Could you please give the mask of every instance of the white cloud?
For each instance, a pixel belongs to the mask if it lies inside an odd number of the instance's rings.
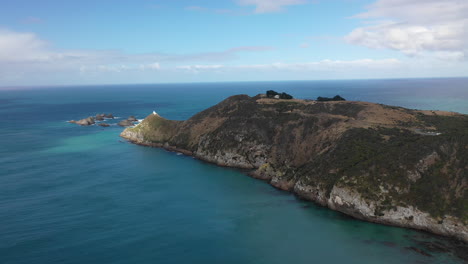
[[[116,72],[118,73],[123,71],[129,69],[129,67],[125,65],[100,65],[96,67],[99,71],[106,72]]]
[[[44,51],[47,47],[47,43],[39,39],[35,34],[29,33],[19,33],[6,30],[0,30],[0,61],[7,62],[13,62],[26,60],[31,61],[43,61],[48,59],[51,55]]]
[[[181,66],[177,66],[176,69],[187,70],[191,71],[208,70],[213,70],[220,69],[224,67],[223,65],[185,65]]]
[[[293,5],[305,4],[308,1],[302,0],[238,0],[237,2],[241,5],[248,6],[252,5],[255,6],[255,13],[262,13],[277,12],[282,11],[284,7],[288,6]]]
[[[316,61],[312,62],[298,63],[281,63],[261,64],[247,65],[237,66],[234,68],[243,69],[258,69],[267,70],[274,69],[294,71],[309,71],[338,70],[342,69],[345,70],[353,68],[354,69],[358,68],[361,69],[370,68],[375,69],[380,68],[380,69],[397,67],[402,63],[396,59],[389,59],[375,60],[371,59],[349,60],[326,60]]]
[[[153,63],[140,65],[140,69],[143,70],[160,70],[161,68],[160,64],[157,62]]]
[[[0,28],[0,85],[10,80],[16,80],[34,75],[39,76],[43,79],[66,75],[71,76],[76,75],[80,76],[103,73],[113,73],[135,71],[158,71],[163,69],[162,64],[166,67],[176,65],[185,62],[203,63],[208,62],[223,62],[237,59],[244,53],[264,52],[273,49],[270,47],[248,46],[237,47],[221,51],[184,54],[149,53],[141,54],[130,54],[115,50],[59,50],[33,33],[17,32]]]
[[[372,19],[372,25],[355,29],[345,37],[348,42],[376,49],[390,49],[400,51],[410,56],[417,56],[427,54],[434,54],[437,58],[452,59],[461,59],[466,58],[468,51],[468,1],[452,0],[439,1],[437,0],[379,0],[368,7],[368,11],[354,16],[355,18],[366,19]]]
[[[176,67],[176,69],[182,70],[199,71],[204,70],[206,71],[213,70],[217,71],[221,69],[226,71],[241,70],[272,70],[295,71],[319,71],[340,70],[363,69],[387,69],[399,67],[402,63],[396,59],[384,59],[380,60],[366,59],[361,59],[359,60],[325,60],[301,63],[283,63],[279,62],[266,64],[255,64],[227,66],[223,65],[185,65]]]
[[[163,62],[204,61],[223,61],[235,59],[239,54],[247,52],[260,52],[272,50],[272,47],[258,46],[246,46],[236,47],[221,51],[184,54],[149,53],[141,54],[129,54],[114,50],[60,50],[52,48],[49,43],[41,39],[35,33],[24,33],[0,29],[0,63],[17,62],[41,62],[45,63],[62,62],[60,63],[69,62],[87,64],[109,64],[124,63],[128,64],[143,63],[148,67],[159,68],[159,64],[148,65],[150,61]]]

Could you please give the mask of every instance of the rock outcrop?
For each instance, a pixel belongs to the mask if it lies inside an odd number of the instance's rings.
[[[122,121],[117,124],[120,126],[125,127],[134,126],[137,121],[138,123],[138,119],[137,119],[133,116],[129,116],[127,119]]]
[[[74,120],[68,121],[69,123],[73,123],[83,126],[87,126],[95,124],[95,120],[94,117],[90,117],[76,121]]]
[[[181,152],[219,165],[249,169],[252,176],[267,181],[275,187],[292,192],[303,198],[363,220],[379,223],[419,229],[468,241],[468,116],[449,112],[419,111],[364,102],[338,101],[324,102],[297,100],[278,100],[257,96],[238,95],[233,96],[185,121],[172,121],[152,113],[138,125],[124,130],[121,136],[137,144],[164,148]],[[423,131],[431,133],[417,133]]]
[[[98,114],[95,116],[95,120],[99,121],[103,121],[104,119],[104,114]]]
[[[103,121],[106,119],[114,119],[114,118],[113,114],[109,113],[111,114],[96,114],[96,116],[94,117],[90,117],[76,121],[74,119],[67,122],[77,124],[83,126],[88,126],[96,124],[96,121]],[[105,127],[110,126],[104,123],[104,125],[100,124],[98,125]]]
[[[122,120],[124,121],[120,121],[118,124],[119,126],[126,127],[133,126],[134,124],[132,121],[128,120]]]
[[[106,119],[114,119],[114,118],[113,114],[109,113],[111,114],[100,113],[102,114],[96,114],[95,119],[98,121],[102,121]]]
[[[126,119],[129,121],[133,122],[137,122],[138,121],[134,116],[130,116]]]

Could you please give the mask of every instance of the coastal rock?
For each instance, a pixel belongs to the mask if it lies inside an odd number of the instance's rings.
[[[110,114],[103,114],[103,117],[106,118],[110,119],[114,119],[114,117],[112,113],[108,113]]]
[[[130,116],[126,119],[129,121],[134,122],[138,121],[134,116]]]
[[[104,119],[104,114],[98,114],[95,116],[95,120],[98,121],[103,121]]]
[[[74,120],[69,121],[69,123],[73,123],[83,126],[87,126],[95,124],[95,120],[94,117],[90,117],[76,121]]]
[[[124,121],[120,121],[118,124],[119,126],[126,127],[133,126],[134,124],[132,121],[128,120],[122,120]]]
[[[109,127],[110,125],[106,123],[99,123],[98,125],[102,127]]]
[[[98,121],[103,121],[105,119],[114,119],[114,117],[112,113],[107,114],[103,113],[99,114],[96,114],[95,119]]]
[[[468,146],[468,115],[435,111],[427,112],[364,102],[342,101],[283,100],[256,96],[238,95],[233,96],[185,121],[168,120],[158,115],[151,114],[137,126],[125,129],[120,135],[134,143],[178,151],[218,165],[248,169],[250,175],[268,182],[275,187],[295,193],[300,197],[360,219],[372,222],[417,229],[456,238],[468,243],[468,198]],[[441,131],[438,135],[426,135],[414,131]]]

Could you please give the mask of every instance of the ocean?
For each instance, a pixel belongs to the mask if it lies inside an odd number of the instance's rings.
[[[139,120],[155,111],[165,118],[183,120],[231,95],[240,94],[256,95],[270,89],[291,94],[297,98],[340,95],[349,100],[367,101],[418,109],[445,110],[468,114],[468,78],[441,79],[259,82],[82,86],[0,88],[0,258],[1,264],[104,263],[338,263],[352,264],[381,263],[465,263],[457,254],[468,249],[462,244],[424,232],[363,222],[299,199],[289,193],[278,190],[264,182],[248,177],[239,170],[219,167],[176,153],[131,144],[118,137],[123,128],[116,125],[119,119],[109,121],[112,125],[106,128],[96,126],[82,127],[66,122],[102,113],[111,113],[122,119],[134,114]],[[444,252],[427,248],[432,244],[458,249]],[[422,254],[414,249],[420,249],[432,256]]]

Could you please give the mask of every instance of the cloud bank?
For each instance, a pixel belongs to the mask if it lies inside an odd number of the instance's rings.
[[[244,53],[266,52],[273,49],[271,47],[257,46],[248,46],[236,47],[221,51],[184,54],[147,53],[141,54],[133,54],[115,50],[63,50],[55,48],[49,43],[33,33],[25,32],[17,32],[5,29],[0,29],[0,85],[16,80],[38,76],[44,78],[49,75],[67,75],[80,74],[81,76],[100,73],[111,73],[135,71],[153,72],[182,63],[191,62],[203,63],[232,61],[240,57]]]
[[[369,26],[357,28],[347,35],[344,39],[353,44],[360,45],[375,49],[390,49],[399,51],[409,56],[433,55],[438,58],[452,60],[463,60],[467,58],[468,52],[468,1],[452,0],[380,0],[367,7],[368,11],[357,15],[353,17],[368,20]]]
[[[209,72],[214,73],[245,72],[289,72],[302,73],[335,72],[333,73],[350,71],[351,72],[359,70],[360,71],[370,71],[395,69],[401,66],[402,64],[398,59],[384,59],[380,60],[366,59],[362,59],[358,60],[324,60],[299,63],[284,63],[280,62],[263,64],[224,65],[216,64],[218,65],[187,65],[179,66],[174,69],[194,73],[205,73]]]

